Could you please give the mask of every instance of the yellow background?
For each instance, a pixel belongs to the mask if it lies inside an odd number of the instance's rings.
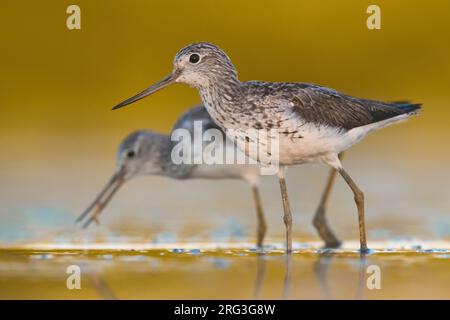
[[[113,1],[4,1],[1,5],[0,27],[2,46],[0,53],[1,69],[1,134],[13,135],[19,131],[38,133],[60,133],[74,130],[99,132],[112,131],[109,137],[114,141],[130,130],[141,127],[167,131],[181,112],[200,100],[195,91],[182,85],[167,89],[126,110],[111,112],[112,106],[154,82],[170,72],[173,56],[182,47],[192,42],[209,41],[221,46],[230,56],[238,70],[241,80],[291,81],[310,82],[332,87],[353,95],[384,100],[407,99],[425,103],[426,113],[447,114],[448,107],[438,103],[448,101],[450,82],[450,23],[448,17],[450,2],[445,0],[371,1]],[[382,30],[371,31],[366,28],[366,7],[373,3],[379,4],[382,12]],[[82,29],[71,31],[66,28],[66,7],[74,3],[81,7]],[[443,117],[436,117],[436,124]]]

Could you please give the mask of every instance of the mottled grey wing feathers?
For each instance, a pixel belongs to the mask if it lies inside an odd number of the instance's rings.
[[[252,81],[247,83],[248,95],[262,96],[266,103],[270,109],[270,101],[273,101],[273,107],[282,104],[286,105],[304,121],[348,130],[391,118],[406,113],[412,112],[420,108],[420,105],[415,105],[404,103],[386,103],[378,101],[357,98],[349,96],[328,88],[306,83],[268,83]]]

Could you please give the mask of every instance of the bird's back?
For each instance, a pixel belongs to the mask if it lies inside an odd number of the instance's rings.
[[[421,105],[405,103],[389,103],[353,97],[328,88],[306,83],[277,83],[250,81],[242,84],[245,103],[236,106],[233,121],[239,121],[238,125],[242,128],[269,130],[276,130],[279,138],[279,163],[289,165],[317,161],[328,155],[342,152],[361,140],[370,132],[405,119],[419,110]],[[240,146],[245,145],[245,137],[240,137]]]
[[[252,81],[244,83],[247,99],[254,107],[258,113],[258,109],[266,109],[270,112],[278,114],[279,117],[295,117],[304,122],[333,127],[346,131],[373,123],[383,121],[404,114],[414,113],[420,109],[421,104],[412,104],[403,102],[399,103],[387,103],[379,101],[358,98],[350,96],[329,88],[306,83],[273,83],[265,82]]]
[[[183,114],[179,117],[172,130],[172,131],[176,129],[183,128],[192,131],[194,127],[194,121],[202,121],[202,126],[206,129],[215,128],[221,130],[214,122],[203,105],[199,105],[190,109]]]

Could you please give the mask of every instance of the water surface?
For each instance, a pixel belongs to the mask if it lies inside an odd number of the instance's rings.
[[[55,247],[43,244],[30,247],[3,249],[0,253],[0,299],[37,299],[450,299],[450,243],[439,242],[421,245],[416,243],[373,244],[374,247],[385,247],[385,249],[373,249],[369,255],[360,256],[356,250],[356,242],[338,250],[321,250],[314,244],[295,244],[296,250],[290,258],[284,255],[280,245],[267,247],[264,253],[256,252],[249,243],[235,246],[225,245],[178,244],[171,246],[141,244],[108,246],[102,245]],[[69,265],[78,265],[81,270],[81,290],[68,290],[66,286],[67,277],[66,270]],[[368,273],[369,266],[379,266],[381,274],[381,289],[368,289],[367,282],[372,273]]]

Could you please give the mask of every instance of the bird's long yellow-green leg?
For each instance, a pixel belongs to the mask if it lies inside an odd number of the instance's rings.
[[[266,234],[267,228],[267,226],[262,205],[259,189],[257,185],[252,185],[252,191],[256,210],[257,216],[257,247],[260,249],[264,248],[263,247],[263,242]]]
[[[359,225],[360,243],[360,248],[361,252],[367,252],[368,250],[366,238],[365,221],[364,199],[364,195],[362,191],[358,187],[352,179],[343,168],[339,168],[339,172],[354,193],[354,197],[358,212]]]
[[[315,213],[313,220],[313,224],[322,240],[325,242],[325,247],[332,248],[337,248],[341,246],[341,241],[336,237],[334,233],[330,227],[326,218],[326,210],[327,204],[336,176],[336,169],[332,168],[331,167],[327,182],[320,201]],[[344,152],[339,155],[339,159],[342,160]]]
[[[292,250],[292,215],[288,198],[286,183],[285,178],[285,167],[281,166],[278,171],[278,175],[283,204],[284,214],[283,218],[286,229],[286,252],[291,254]]]

